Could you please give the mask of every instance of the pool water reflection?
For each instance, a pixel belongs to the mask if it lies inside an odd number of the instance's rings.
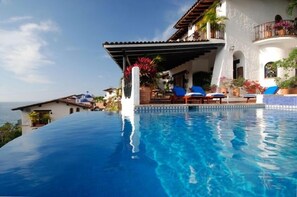
[[[59,196],[184,196],[292,196],[296,195],[297,172],[297,135],[296,131],[297,125],[297,111],[289,111],[258,109],[235,109],[231,110],[194,111],[179,113],[147,113],[135,114],[130,117],[122,117],[118,114],[102,112],[78,113],[44,127],[34,133],[20,137],[0,149],[0,195]]]

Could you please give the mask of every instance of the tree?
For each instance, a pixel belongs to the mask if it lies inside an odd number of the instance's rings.
[[[215,31],[220,30],[224,28],[225,24],[224,25],[225,21],[229,18],[222,16],[218,17],[216,11],[217,6],[219,5],[220,1],[216,0],[204,14],[203,12],[202,18],[196,24],[199,30],[204,31],[206,31],[207,27],[207,23],[209,22],[212,30]]]
[[[6,123],[0,127],[0,147],[1,147],[10,141],[20,136],[21,136],[22,132],[21,131],[21,127],[19,125],[10,123],[6,122],[8,123]]]
[[[276,77],[275,80],[276,84],[281,88],[286,88],[295,87],[297,79],[297,77],[295,76],[291,76],[290,78],[288,71],[290,71],[293,69],[297,69],[297,47],[290,52],[288,57],[286,58],[284,58],[275,62],[274,62],[272,66],[275,68],[283,68],[285,72],[283,77]]]

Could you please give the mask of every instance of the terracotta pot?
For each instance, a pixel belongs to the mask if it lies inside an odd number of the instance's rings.
[[[228,89],[224,87],[221,87],[220,90],[220,92],[226,95],[228,94]]]
[[[289,94],[297,94],[297,88],[289,88]]]
[[[143,86],[141,87],[140,88],[140,104],[149,104],[151,99],[151,89],[152,88]]]
[[[289,94],[289,89],[288,88],[284,88],[282,89],[281,90],[281,94],[285,95],[283,94]]]
[[[232,90],[233,96],[239,97],[240,95],[240,88],[236,87],[238,88],[233,88],[233,92]]]
[[[286,30],[284,29],[280,29],[282,30],[278,30],[278,35],[280,36],[284,36],[286,34]]]

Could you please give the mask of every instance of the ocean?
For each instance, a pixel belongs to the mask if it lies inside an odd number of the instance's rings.
[[[13,108],[14,108],[31,104],[34,102],[0,102],[0,126],[7,122],[14,123],[18,123],[18,119],[19,121],[21,118],[21,113],[19,110],[15,111],[10,110]]]

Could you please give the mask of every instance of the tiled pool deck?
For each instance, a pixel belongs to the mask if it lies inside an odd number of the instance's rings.
[[[265,95],[263,98],[263,102],[264,102],[267,108],[282,109],[297,109],[297,95],[289,95],[285,96],[275,95]]]
[[[141,105],[135,107],[135,112],[152,112],[150,111],[159,112],[157,111],[164,112],[169,111],[174,112],[174,111],[178,112],[185,111],[185,112],[191,110],[191,109],[200,110],[222,109],[233,109],[252,108],[265,108],[264,104],[249,104],[242,103],[244,104],[238,103],[234,103],[230,104],[165,104],[167,105],[159,104]]]
[[[176,112],[186,111],[193,110],[191,109],[198,110],[223,109],[232,109],[255,108],[261,108],[278,109],[282,109],[297,110],[297,95],[290,96],[272,95],[265,95],[264,94],[263,99],[264,104],[249,103],[245,103],[247,99],[241,99],[243,98],[238,99],[238,103],[235,99],[229,103],[226,102],[226,101],[222,104],[154,104],[140,105],[135,107],[135,112],[152,112],[150,111],[159,112],[164,112],[168,111],[171,112],[178,111]]]

